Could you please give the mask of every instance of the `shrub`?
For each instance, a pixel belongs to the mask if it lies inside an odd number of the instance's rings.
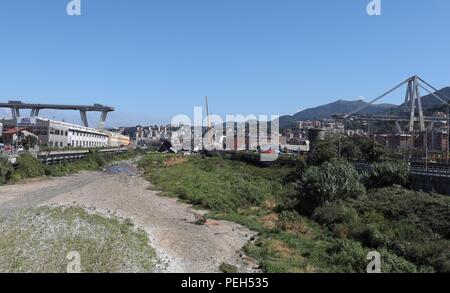
[[[358,221],[358,215],[357,211],[353,208],[346,207],[341,205],[329,205],[327,206],[319,207],[314,210],[312,217],[312,219],[321,224],[325,225],[332,228],[335,224],[339,224],[343,223],[347,224],[354,223]]]
[[[358,175],[353,166],[346,161],[340,160],[333,160],[330,162],[326,162],[318,167],[314,166],[307,169],[304,174],[299,184],[298,202],[297,207],[302,213],[311,214],[316,208],[335,201],[350,198],[357,198],[365,194],[365,187],[359,182]]]
[[[342,240],[336,240],[334,244],[329,247],[327,251],[329,255],[327,256],[330,260],[331,263],[348,264],[344,271],[340,270],[340,272],[348,272],[352,273],[356,272],[361,273],[365,273],[369,262],[367,258],[368,253],[370,250],[361,246],[361,244],[355,241],[346,239]],[[392,253],[385,249],[381,249],[379,252],[381,256],[381,271],[384,273],[413,273],[417,272],[417,266],[407,260]]]
[[[317,141],[312,145],[310,154],[308,156],[308,164],[316,166],[320,165],[333,159],[338,157],[338,146],[335,141],[331,139],[328,139],[323,141]]]
[[[350,228],[345,224],[338,224],[334,226],[333,231],[333,236],[340,239],[347,239],[350,233]]]
[[[28,153],[24,153],[17,158],[17,167],[15,171],[15,173],[19,175],[22,178],[29,178],[41,176],[45,175],[45,173],[43,165],[39,160]]]
[[[375,163],[372,169],[364,180],[366,187],[371,188],[379,188],[391,186],[398,185],[406,187],[408,185],[409,177],[409,172],[408,167],[405,163],[391,162]]]
[[[308,166],[305,160],[304,159],[300,159],[296,162],[294,170],[287,175],[284,179],[285,183],[292,182],[296,182],[301,179]]]
[[[339,239],[334,242],[327,250],[327,256],[330,260],[329,259],[330,263],[337,264],[348,265],[341,270],[342,273],[364,273],[366,270],[368,262],[366,258],[369,251],[368,249],[364,249],[361,244],[355,241],[345,239],[341,240]]]
[[[389,187],[391,188],[376,189],[370,190],[366,199],[356,202],[351,202],[351,205],[360,212],[375,211],[383,215],[386,219],[394,221],[406,221],[420,228],[425,231],[430,230],[441,235],[446,239],[450,239],[450,219],[449,215],[450,197],[447,196],[413,191],[398,187]]]
[[[387,250],[395,255],[387,255],[385,266],[392,272],[408,272],[413,268],[409,262],[415,263],[419,272],[449,272],[450,246],[449,235],[450,219],[448,215],[448,206],[450,206],[450,199],[446,196],[422,193],[413,191],[398,187],[392,187],[381,189],[371,189],[366,198],[359,200],[347,200],[341,203],[342,207],[331,205],[318,208],[314,211],[313,218],[320,223],[326,224],[336,237],[356,240],[366,247],[374,248],[378,251]],[[346,211],[355,209],[358,214],[357,221],[346,219]]]
[[[416,265],[410,262],[404,258],[392,253],[385,249],[381,249],[379,252],[381,256],[381,271],[384,273],[416,273],[417,269]],[[425,271],[429,271],[429,269]]]
[[[85,160],[93,162],[98,165],[99,168],[103,166],[107,163],[105,158],[102,155],[95,151],[91,151],[86,157]]]
[[[381,232],[375,225],[368,224],[364,226],[361,225],[355,228],[353,232],[355,238],[357,238],[364,246],[373,248],[386,247],[390,246],[390,241],[388,237]]]
[[[12,166],[8,160],[8,159],[1,157],[0,158],[0,185],[3,184],[7,183],[11,178],[11,177],[13,170]]]

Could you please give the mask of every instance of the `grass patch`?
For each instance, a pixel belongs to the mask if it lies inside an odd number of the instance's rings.
[[[152,272],[156,263],[156,256],[154,250],[150,247],[148,238],[144,231],[134,228],[129,221],[116,218],[110,218],[97,214],[87,213],[84,209],[75,207],[65,208],[42,207],[23,211],[14,217],[6,219],[0,219],[0,272],[40,272],[61,273],[65,272],[70,261],[66,259],[68,252],[77,251],[81,257],[81,269],[83,273],[138,272]]]
[[[56,165],[45,165],[28,153],[23,154],[18,157],[15,168],[4,158],[0,158],[0,185],[8,183],[16,183],[24,179],[37,177],[47,175],[45,176],[59,177],[64,176],[82,171],[97,171],[102,169],[105,165],[114,161],[125,160],[136,157],[139,153],[138,151],[128,151],[124,153],[116,154],[102,154],[95,150],[92,150],[84,159],[70,163],[64,163]]]

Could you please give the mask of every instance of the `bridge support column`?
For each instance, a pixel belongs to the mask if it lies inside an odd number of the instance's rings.
[[[17,108],[11,108],[12,118],[15,119],[19,118],[20,116],[20,110]]]
[[[80,110],[81,119],[83,124],[83,126],[88,127],[89,127],[88,124],[87,116],[86,111]]]
[[[32,117],[36,117],[39,116],[40,109],[32,109],[31,111],[31,115]]]
[[[103,111],[101,115],[99,124],[98,128],[100,129],[104,129],[105,123],[108,113],[107,111]]]
[[[399,134],[403,134],[403,131],[400,125],[399,121],[395,121],[395,123],[398,135]]]

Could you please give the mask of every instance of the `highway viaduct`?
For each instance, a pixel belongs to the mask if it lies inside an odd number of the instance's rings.
[[[100,104],[88,105],[70,105],[48,104],[24,103],[20,101],[10,101],[7,103],[0,103],[0,108],[8,108],[11,110],[12,118],[16,119],[20,117],[20,110],[24,109],[31,110],[31,116],[35,117],[39,115],[40,110],[46,109],[59,110],[72,110],[79,111],[83,125],[83,126],[88,127],[87,112],[101,112],[100,121],[98,127],[99,129],[103,129],[105,124],[106,119],[109,112],[115,111],[114,107],[105,106]]]

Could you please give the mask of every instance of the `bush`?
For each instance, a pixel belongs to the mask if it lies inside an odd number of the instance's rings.
[[[413,191],[398,187],[389,187],[391,188],[377,189],[370,190],[366,199],[361,201],[350,203],[354,208],[360,212],[375,211],[381,214],[387,219],[393,221],[405,221],[418,227],[425,231],[431,230],[430,232],[437,233],[450,240],[450,219],[449,215],[450,197],[447,196]]]
[[[308,166],[305,160],[301,158],[296,162],[294,170],[287,175],[284,179],[284,182],[287,183],[292,182],[296,182],[301,179]]]
[[[345,267],[339,272],[344,273],[365,273],[367,266],[368,262],[366,258],[369,250],[362,247],[361,244],[355,241],[344,239],[346,240],[336,240],[327,250],[327,256],[330,260],[330,263],[337,264],[348,265]]]
[[[0,158],[0,185],[7,183],[11,178],[11,177],[13,170],[12,166],[8,160],[8,159],[1,157]]]
[[[333,160],[330,162],[326,162],[318,167],[314,166],[307,169],[304,174],[299,184],[298,191],[298,200],[297,207],[300,212],[310,215],[316,208],[335,201],[350,198],[357,198],[365,194],[365,187],[359,182],[358,175],[353,166],[346,161],[340,160]]]
[[[16,167],[15,173],[22,178],[31,178],[45,175],[44,167],[43,165],[39,160],[28,153],[24,153],[17,158],[17,169]]]
[[[343,240],[336,240],[334,244],[329,247],[327,251],[329,255],[327,256],[330,260],[331,263],[347,264],[347,268],[339,272],[356,273],[365,273],[369,262],[367,258],[368,253],[370,250],[361,246],[361,244],[355,241],[345,239]],[[413,273],[417,272],[417,266],[407,260],[392,253],[382,248],[379,252],[381,256],[381,271],[384,273]]]
[[[367,188],[379,188],[391,186],[396,185],[404,186],[404,187],[408,186],[409,176],[408,166],[404,163],[392,162],[375,163],[372,169],[369,173],[366,178],[363,179]]]
[[[448,240],[450,231],[450,219],[448,215],[448,206],[450,206],[450,200],[448,196],[429,194],[413,191],[398,187],[392,187],[381,189],[373,189],[369,191],[367,197],[359,200],[346,200],[340,203],[317,208],[313,214],[313,219],[322,224],[326,225],[336,238],[356,240],[364,246],[381,252],[385,250],[392,254],[385,257],[387,270],[394,272],[408,272],[413,268],[409,262],[414,263],[420,272],[449,272],[450,266],[450,241]],[[386,253],[382,253],[383,259]]]
[[[330,228],[337,224],[343,223],[348,224],[357,222],[359,219],[357,211],[353,208],[340,205],[329,205],[327,206],[319,207],[315,209],[311,218],[320,224],[325,225]]]
[[[95,151],[91,151],[86,157],[84,160],[88,162],[92,162],[97,165],[98,165],[99,168],[104,166],[107,162],[104,156]]]
[[[308,156],[307,165],[318,166],[333,159],[338,157],[338,144],[336,144],[335,140],[331,139],[327,139],[327,140],[315,142],[311,147],[311,151]]]

